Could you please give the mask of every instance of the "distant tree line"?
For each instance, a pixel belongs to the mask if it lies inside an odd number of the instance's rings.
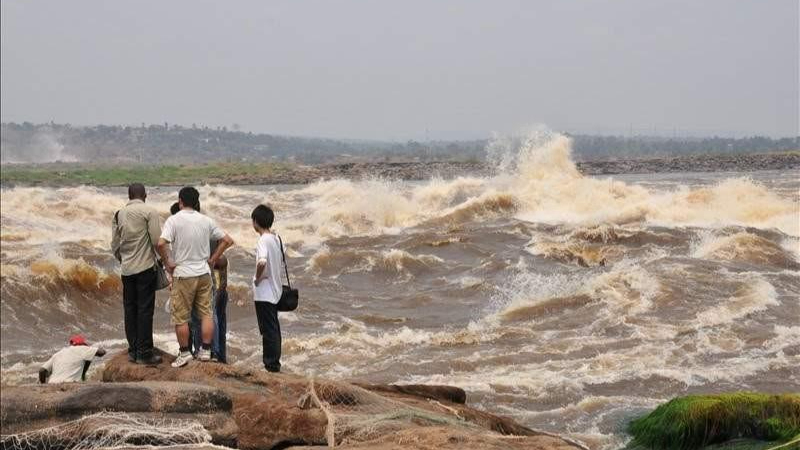
[[[800,137],[772,138],[761,136],[738,138],[708,137],[701,138],[659,137],[638,136],[634,137],[611,136],[573,135],[573,151],[581,159],[587,160],[591,159],[615,157],[634,157],[675,156],[696,154],[761,153],[791,151],[800,149]]]
[[[483,160],[487,140],[457,141],[395,142],[294,137],[238,131],[239,126],[213,128],[165,124],[133,126],[72,126],[68,124],[37,124],[25,123],[2,123],[2,162],[45,162],[59,160],[75,160],[85,162],[176,163],[198,163],[224,161],[292,160],[311,164],[354,159],[385,160]],[[798,138],[773,139],[759,136],[740,139],[714,137],[706,138],[670,138],[573,135],[575,157],[582,160],[615,157],[659,156],[703,153],[772,152],[798,149]]]

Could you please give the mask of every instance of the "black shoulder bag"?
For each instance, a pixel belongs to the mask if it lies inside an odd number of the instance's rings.
[[[287,312],[296,310],[298,306],[299,294],[297,289],[293,289],[291,286],[285,254],[280,236],[276,234],[278,238],[287,280],[287,285],[283,285],[281,296],[277,305],[278,311]]]

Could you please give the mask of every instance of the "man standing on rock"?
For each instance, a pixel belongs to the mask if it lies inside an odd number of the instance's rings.
[[[124,321],[126,338],[128,343],[128,357],[130,361],[142,364],[158,364],[161,360],[161,356],[153,353],[153,319],[155,303],[156,279],[156,253],[154,244],[161,234],[159,214],[145,203],[146,195],[145,187],[140,183],[132,183],[128,189],[129,202],[121,209],[115,213],[112,223],[112,251],[121,265],[121,274],[123,288]]]
[[[214,330],[213,318],[211,306],[211,290],[212,284],[210,267],[214,267],[226,249],[234,244],[231,237],[220,228],[213,220],[199,212],[199,192],[193,187],[183,187],[179,193],[179,201],[180,211],[167,219],[158,244],[158,250],[164,261],[166,269],[174,278],[171,293],[171,321],[175,325],[176,335],[180,348],[179,355],[172,364],[173,367],[182,367],[191,360],[189,322],[192,308],[196,308],[201,320],[202,344],[197,356],[202,361],[209,361],[211,357],[211,346]],[[213,239],[219,243],[211,253],[210,243]],[[172,258],[169,250],[171,244]]]

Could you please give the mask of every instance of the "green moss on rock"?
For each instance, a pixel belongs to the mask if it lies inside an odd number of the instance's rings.
[[[787,394],[775,395],[741,392],[713,395],[695,395],[676,398],[658,407],[651,414],[630,422],[629,431],[634,437],[633,445],[654,449],[697,449],[741,438],[777,442],[787,442],[800,435],[800,394]]]

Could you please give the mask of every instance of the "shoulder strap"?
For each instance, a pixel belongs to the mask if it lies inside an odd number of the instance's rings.
[[[283,263],[284,266],[287,279],[287,283],[289,287],[290,288],[291,288],[291,284],[289,276],[288,267],[286,260],[285,254],[281,238],[278,234],[274,234],[278,237],[279,241],[279,246],[281,251]]]

